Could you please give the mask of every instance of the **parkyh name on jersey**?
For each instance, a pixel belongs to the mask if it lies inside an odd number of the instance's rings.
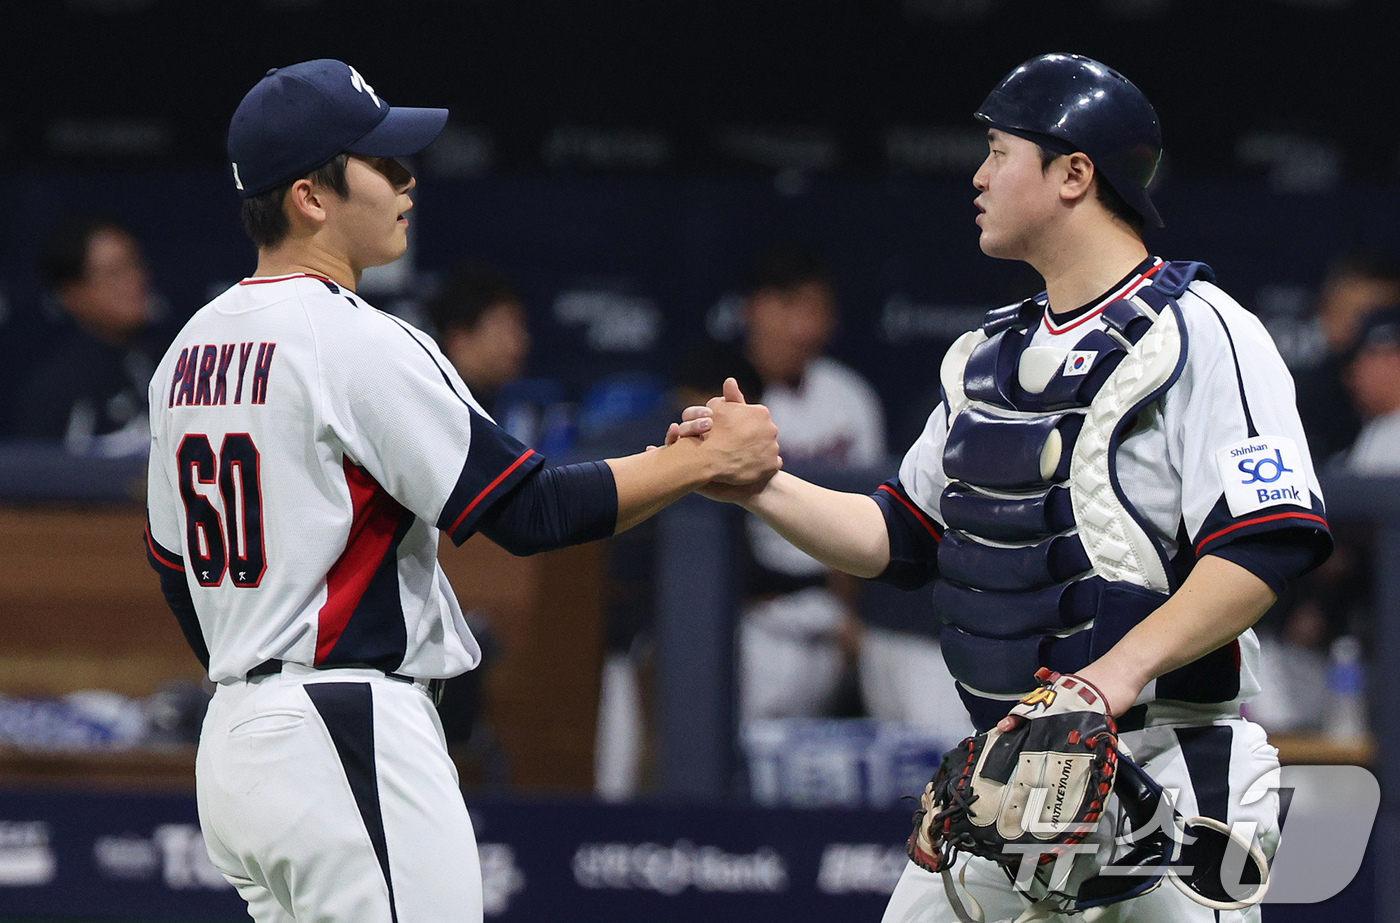
[[[196,345],[182,349],[175,365],[169,390],[168,407],[185,405],[204,406],[219,406],[242,403],[245,375],[256,344],[257,355],[253,365],[249,404],[263,404],[266,400],[268,383],[276,342],[244,342],[218,345]],[[229,395],[228,380],[236,349],[238,357],[237,376],[231,401]]]

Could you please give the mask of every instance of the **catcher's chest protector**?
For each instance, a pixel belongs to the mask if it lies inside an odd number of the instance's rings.
[[[1118,449],[1182,373],[1187,347],[1185,327],[1176,299],[1193,279],[1213,277],[1201,263],[1164,263],[1142,285],[1103,307],[1099,320],[1069,349],[1027,345],[1045,309],[1043,298],[991,311],[980,328],[965,334],[948,350],[940,373],[948,407],[948,431],[942,464],[949,481],[940,502],[947,529],[938,554],[940,578],[933,591],[934,610],[943,623],[942,650],[953,674],[960,682],[979,727],[990,726],[1018,697],[1034,688],[1039,666],[1070,674],[1095,660],[1162,603],[1176,587],[1166,552],[1145,526],[1119,485],[1115,462]]]

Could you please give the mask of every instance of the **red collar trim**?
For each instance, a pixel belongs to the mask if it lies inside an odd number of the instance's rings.
[[[1110,303],[1127,297],[1145,285],[1156,272],[1164,265],[1165,261],[1158,258],[1157,262],[1147,271],[1127,282],[1116,291],[1105,297],[1096,309],[1061,327],[1057,327],[1051,320],[1051,313],[1047,307],[1043,315],[1043,323],[1048,332],[1055,335],[1064,333],[1077,327],[1100,314]]]
[[[297,273],[287,275],[271,277],[250,277],[242,280],[237,284],[241,285],[264,284],[272,283],[301,278],[311,278],[327,283],[333,283],[329,278],[313,273]]]

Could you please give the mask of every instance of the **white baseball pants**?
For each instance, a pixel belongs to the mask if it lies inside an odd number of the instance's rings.
[[[483,920],[482,885],[474,833],[434,707],[423,687],[390,678],[370,668],[318,670],[288,665],[281,673],[219,685],[203,724],[196,764],[198,815],[212,862],[246,899],[256,923],[418,923]]]

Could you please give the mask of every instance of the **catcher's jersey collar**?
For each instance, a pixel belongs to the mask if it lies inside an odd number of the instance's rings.
[[[1048,300],[1043,294],[1035,300],[1043,307],[1042,325],[1047,332],[1057,335],[1070,331],[1094,317],[1098,316],[1108,304],[1132,294],[1148,282],[1166,263],[1159,257],[1149,257],[1107,292],[1087,304],[1066,313],[1058,315],[1058,323],[1048,307]]]

